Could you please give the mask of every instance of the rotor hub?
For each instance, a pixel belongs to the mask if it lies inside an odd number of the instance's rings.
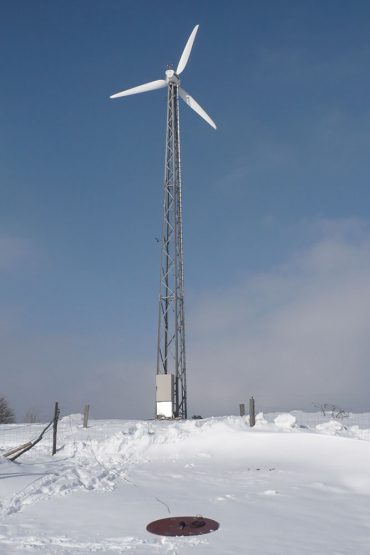
[[[174,83],[177,85],[181,84],[180,83],[180,80],[178,76],[173,69],[167,69],[165,73],[166,75],[166,81],[169,83]]]

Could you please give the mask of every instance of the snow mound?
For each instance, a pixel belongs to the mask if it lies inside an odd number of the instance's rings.
[[[296,423],[296,417],[289,413],[284,413],[279,415],[274,419],[274,421],[275,425],[279,428],[284,429],[291,429],[295,427]]]
[[[83,424],[83,415],[79,413],[75,414],[73,414],[62,417],[59,421],[60,424],[66,424],[70,426],[82,426]]]
[[[268,421],[264,418],[264,414],[263,412],[259,412],[256,416],[256,426],[262,426],[268,424]]]
[[[331,420],[328,422],[323,423],[317,425],[316,428],[319,432],[325,433],[327,435],[342,435],[343,431],[347,429],[342,423],[335,420]]]
[[[354,425],[350,427],[350,432],[353,437],[359,439],[367,441],[370,441],[370,429],[361,429],[358,425]]]

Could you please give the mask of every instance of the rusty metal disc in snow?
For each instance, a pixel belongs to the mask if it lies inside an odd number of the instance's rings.
[[[175,517],[162,519],[149,523],[146,528],[150,532],[154,534],[166,536],[186,536],[207,534],[218,529],[219,527],[219,523],[213,520],[199,516],[183,516],[181,517]]]

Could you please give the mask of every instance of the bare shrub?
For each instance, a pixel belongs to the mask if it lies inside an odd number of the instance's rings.
[[[14,423],[15,421],[15,414],[14,412],[9,405],[7,400],[4,396],[0,396],[0,423],[5,424]]]
[[[335,419],[339,419],[348,418],[349,416],[349,411],[340,408],[335,405],[327,403],[322,404],[318,403],[314,403],[314,407],[319,409],[323,415],[324,416],[328,416]]]

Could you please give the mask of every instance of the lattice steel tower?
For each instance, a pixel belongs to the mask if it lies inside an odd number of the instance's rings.
[[[183,99],[193,110],[215,129],[215,123],[200,106],[180,85],[179,76],[186,67],[198,28],[198,24],[193,30],[187,42],[176,70],[171,68],[166,71],[166,78],[148,83],[114,94],[109,98],[116,98],[166,87],[168,88],[167,103],[167,119],[165,165],[163,216],[161,247],[160,282],[157,351],[157,377],[156,416],[187,418],[186,360],[185,351],[184,284],[182,209],[181,166],[179,120],[179,96]]]
[[[182,200],[181,179],[178,90],[178,79],[173,75],[168,85],[166,148],[164,185],[163,219],[161,249],[160,282],[157,353],[157,374],[173,374],[174,378],[173,391],[173,415],[187,419],[186,363],[185,348],[184,290],[183,243],[182,220]]]

